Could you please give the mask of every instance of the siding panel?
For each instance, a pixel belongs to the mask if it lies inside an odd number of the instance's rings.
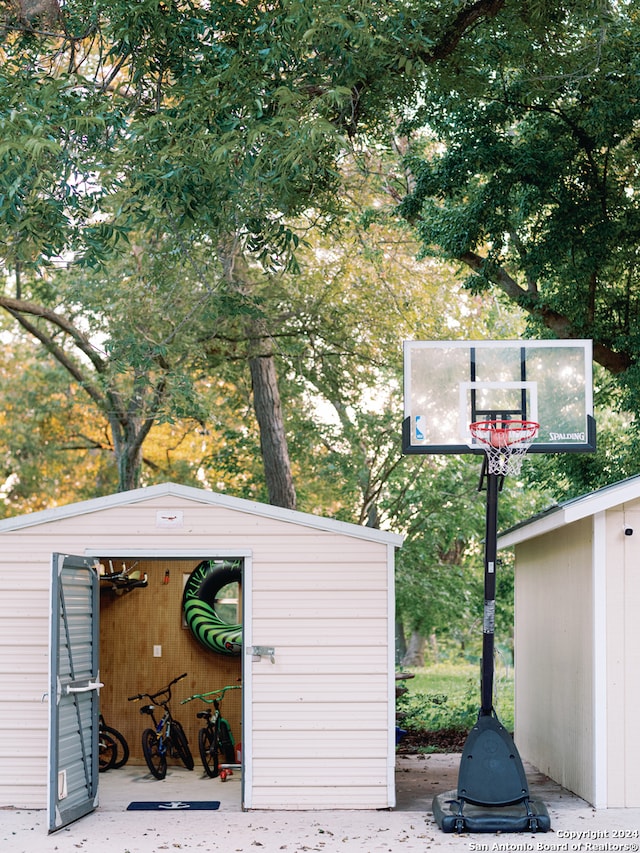
[[[389,599],[389,573],[386,550],[361,562],[359,553],[352,564],[342,548],[333,569],[325,564],[328,549],[324,548],[319,563],[309,561],[304,573],[270,572],[267,565],[254,559],[252,593],[252,642],[275,647],[275,665],[263,660],[253,665],[253,784],[251,808],[305,808],[313,801],[315,808],[338,808],[387,807],[394,804],[389,792],[389,779],[393,777],[392,759],[389,755],[389,731],[395,725],[389,691],[393,676],[389,646],[390,622]]]
[[[588,801],[593,802],[594,789],[593,736],[594,732],[593,701],[592,577],[591,572],[592,530],[590,518],[517,546],[515,638],[516,708],[516,741],[524,756],[543,772]]]

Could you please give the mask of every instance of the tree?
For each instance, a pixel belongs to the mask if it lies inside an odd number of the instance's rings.
[[[233,257],[253,255],[264,268],[281,269],[291,262],[297,239],[290,220],[311,207],[326,221],[340,212],[338,164],[355,136],[387,135],[387,117],[399,112],[419,94],[426,68],[455,54],[464,40],[508,6],[507,0],[443,0],[438,3],[352,2],[309,4],[297,0],[281,3],[123,2],[18,0],[5,8],[0,104],[3,134],[0,179],[0,217],[7,238],[1,254],[16,280],[16,299],[50,310],[23,290],[26,273],[37,273],[52,259],[70,255],[76,264],[105,264],[118,241],[143,228],[178,239],[181,234],[208,240],[214,253],[231,241],[237,246]],[[282,426],[278,423],[275,376],[266,338],[262,337],[252,368],[256,399],[275,401],[258,411],[272,499],[288,504],[295,502]],[[121,446],[123,484],[138,467],[139,445],[146,428],[114,414],[114,443]],[[577,4],[537,0],[529,6],[540,15]]]
[[[38,353],[34,353],[32,345],[14,340],[0,348],[0,456],[2,463],[0,470],[0,517],[45,509],[58,504],[93,497],[115,487],[114,469],[104,449],[109,441],[104,422],[63,370]]]
[[[94,4],[81,26],[82,3],[62,5],[49,30],[16,20],[6,52],[6,88],[3,105],[6,170],[0,174],[9,239],[3,253],[21,305],[7,304],[28,317],[24,302],[77,318],[76,331],[86,335],[80,308],[90,307],[91,338],[110,357],[83,380],[128,394],[128,404],[138,406],[135,388],[165,382],[167,391],[154,415],[151,407],[136,412],[144,424],[181,413],[168,386],[184,390],[191,377],[249,360],[255,388],[275,389],[275,365],[286,365],[277,382],[306,403],[277,417],[273,401],[264,407],[263,439],[270,425],[299,426],[298,416],[313,413],[312,397],[324,399],[337,415],[337,429],[278,430],[280,450],[283,434],[293,435],[293,470],[326,472],[333,494],[306,486],[303,501],[321,509],[319,494],[339,516],[372,524],[399,524],[415,497],[410,488],[417,469],[401,458],[393,418],[399,414],[399,329],[439,335],[443,325],[419,320],[419,308],[426,299],[445,305],[460,335],[477,324],[481,300],[468,295],[459,316],[451,316],[451,296],[440,279],[434,286],[390,280],[381,259],[391,246],[374,246],[371,236],[378,222],[357,233],[358,261],[377,259],[368,281],[363,269],[349,268],[335,247],[348,205],[341,169],[350,148],[360,155],[367,143],[388,143],[389,128],[421,94],[427,68],[458,52],[506,2],[441,3],[255,3],[159,4],[154,2]],[[416,566],[458,565],[467,550],[450,539],[450,512],[427,563],[416,560]],[[328,248],[309,262],[300,240],[311,220],[332,235]],[[143,295],[142,322],[132,324],[127,294]],[[63,258],[73,275],[52,279],[47,266]],[[375,397],[367,409],[362,402],[368,388],[389,390],[388,403]],[[186,415],[197,398],[186,392],[178,398]],[[572,5],[538,1],[528,6],[540,10]],[[286,472],[288,462],[273,455],[276,473]],[[283,503],[294,502],[286,477]],[[58,344],[58,334],[48,337],[50,349]],[[296,260],[306,275],[295,278]],[[33,113],[17,109],[25,101]]]
[[[197,346],[215,316],[218,307],[210,292],[183,269],[177,251],[159,241],[147,244],[137,243],[107,266],[92,270],[72,265],[51,266],[26,281],[39,302],[0,294],[0,305],[30,337],[39,341],[45,352],[67,372],[74,383],[87,396],[94,420],[98,414],[108,428],[118,474],[118,489],[132,489],[139,484],[143,445],[154,424],[180,415],[202,420],[206,416],[193,390],[193,379],[203,358]]]
[[[637,45],[639,33],[637,2],[610,4],[606,20],[594,5],[590,16],[567,16],[556,24],[553,33],[523,31],[510,11],[489,22],[467,52],[467,61],[443,80],[432,75],[423,106],[416,110],[405,130],[419,133],[407,161],[415,179],[415,188],[401,203],[402,214],[414,223],[426,253],[437,253],[462,263],[471,271],[467,285],[473,293],[496,288],[529,314],[529,333],[566,338],[593,338],[595,360],[622,381],[626,391],[623,403],[633,412],[640,411],[637,389],[640,304],[637,299],[640,208],[638,204],[637,133],[640,103]]]
[[[40,510],[112,493],[118,485],[112,438],[104,413],[87,397],[66,371],[42,351],[35,350],[27,337],[21,340],[13,332],[10,339],[4,331],[0,360],[0,518]],[[153,425],[144,443],[140,485],[173,481],[263,501],[268,500],[260,458],[259,437],[252,417],[251,392],[248,380],[243,384],[241,371],[227,370],[214,379],[204,376],[192,376],[194,391],[206,416],[206,420],[195,420],[177,414]]]

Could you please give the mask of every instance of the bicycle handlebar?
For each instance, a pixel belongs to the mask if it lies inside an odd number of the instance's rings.
[[[170,701],[171,695],[171,687],[180,680],[186,677],[187,673],[185,672],[172,680],[166,687],[161,689],[154,694],[144,693],[140,693],[134,696],[128,697],[128,701],[137,701],[144,698],[149,698],[152,702],[159,696],[166,693],[167,697],[166,702]]]
[[[228,690],[237,689],[241,689],[241,685],[226,685],[228,686],[201,694],[195,694],[185,699],[181,700],[181,704],[184,704],[193,700],[194,699],[199,699],[212,705],[217,699],[222,699],[224,695]],[[209,699],[208,696],[213,696],[214,698]]]

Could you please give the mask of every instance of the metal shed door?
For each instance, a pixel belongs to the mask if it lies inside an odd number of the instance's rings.
[[[49,832],[53,832],[92,811],[97,805],[99,759],[98,752],[98,693],[100,685],[98,675],[99,639],[99,578],[91,561],[85,558],[53,554],[51,626],[49,789]]]

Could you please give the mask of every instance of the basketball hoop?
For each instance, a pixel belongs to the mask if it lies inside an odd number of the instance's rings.
[[[483,445],[487,456],[488,468],[489,473],[501,475],[516,475],[520,473],[523,458],[538,432],[539,424],[533,421],[515,420],[503,420],[499,419],[472,423],[469,428],[472,436]]]

